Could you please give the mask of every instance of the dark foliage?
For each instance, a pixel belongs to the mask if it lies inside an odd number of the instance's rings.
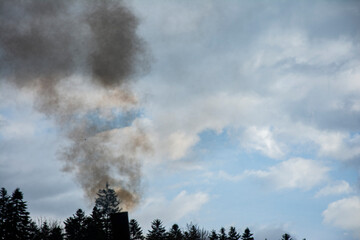
[[[243,235],[241,236],[242,240],[254,240],[253,236],[252,238],[253,234],[250,232],[249,228],[246,228],[244,231]]]
[[[153,221],[151,225],[151,230],[149,230],[149,231],[146,238],[148,240],[164,240],[166,239],[166,235],[165,232],[166,232],[165,228],[162,224],[161,220],[157,219]]]
[[[111,214],[118,213],[122,210],[119,206],[120,202],[114,189],[110,188],[109,189],[109,185],[107,182],[105,189],[100,189],[97,194],[98,196],[96,199],[95,204],[95,208],[97,209],[100,219],[102,220],[105,237],[106,240],[111,240],[112,236],[111,228],[111,220],[110,218]]]
[[[218,240],[219,238],[219,237],[215,230],[212,230],[209,237],[210,240]]]
[[[27,207],[26,203],[23,199],[23,194],[19,188],[15,189],[15,190],[11,196],[12,197],[8,196],[6,189],[2,188],[0,192],[0,233],[1,239],[12,239],[17,240],[28,239],[29,235],[30,221],[29,212],[27,212]]]
[[[184,238],[184,236],[181,230],[177,224],[173,224],[167,235],[167,240],[183,240]]]
[[[225,230],[226,229],[222,227],[220,230],[219,239],[220,240],[227,240],[227,235]]]
[[[130,239],[133,240],[143,240],[146,238],[143,235],[141,228],[138,223],[135,219],[131,219],[129,225]]]
[[[83,210],[82,209],[78,209],[75,214],[71,217],[67,218],[64,223],[65,224],[66,238],[68,240],[85,240],[87,233],[86,235],[87,229],[86,224],[88,221]]]
[[[285,233],[284,235],[283,233],[281,240],[293,240],[291,236],[290,235],[290,234]]]
[[[51,231],[49,226],[47,222],[45,221],[42,225],[40,229],[40,239],[42,240],[49,239],[51,234]]]
[[[233,227],[230,227],[228,234],[228,238],[226,239],[231,240],[236,240],[240,239],[240,235],[236,230],[236,228],[232,226]]]
[[[60,226],[55,226],[53,227],[52,227],[50,231],[50,235],[49,240],[63,240],[63,236],[62,229]]]
[[[1,188],[0,193],[0,239],[6,239],[9,235],[9,223],[8,221],[10,212],[10,197],[7,193],[7,191],[5,188]]]
[[[200,240],[201,238],[201,234],[199,229],[196,225],[192,224],[188,224],[187,226],[187,230],[184,234],[184,239],[187,240]]]
[[[104,221],[102,213],[97,209],[96,205],[93,209],[91,216],[86,219],[86,225],[87,225],[86,229],[87,233],[86,235],[88,240],[101,240],[105,239]]]

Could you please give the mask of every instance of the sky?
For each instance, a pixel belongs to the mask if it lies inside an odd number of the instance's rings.
[[[0,39],[1,80],[0,85],[0,187],[5,187],[10,192],[19,187],[23,193],[32,217],[63,220],[75,213],[79,207],[90,215],[94,200],[93,193],[100,184],[96,170],[103,169],[100,175],[124,195],[124,209],[129,210],[129,217],[137,219],[145,233],[154,219],[160,218],[168,230],[174,222],[184,227],[191,222],[209,230],[234,226],[241,232],[248,226],[257,239],[278,240],[285,231],[297,239],[360,239],[360,53],[360,3],[356,1],[198,1],[135,0],[123,3],[137,19],[137,23],[129,17],[129,29],[136,28],[136,34],[126,28],[136,45],[134,74],[114,73],[113,77],[125,79],[115,83],[105,81],[98,85],[96,67],[90,78],[87,71],[76,71],[63,64],[55,78],[54,91],[60,96],[58,105],[50,105],[47,96],[38,85],[22,84],[25,79],[53,76],[44,70],[49,58],[60,55],[60,51],[30,52],[30,58],[41,58],[38,72],[32,72],[21,64],[34,64],[26,61],[4,60],[9,47],[4,40]],[[92,53],[99,59],[105,58],[123,47],[110,49],[101,46],[101,41],[94,37],[101,49]],[[85,31],[69,36],[70,41],[88,35],[87,23],[80,22],[77,27]],[[81,46],[75,44],[77,51],[69,51],[75,61],[88,53]],[[57,16],[53,24],[69,26],[63,18]],[[75,6],[70,14],[78,15],[82,6]],[[97,36],[120,36],[100,31]],[[15,10],[9,13],[15,20],[20,17]],[[53,39],[51,33],[49,39],[55,42],[51,47],[62,46]],[[97,31],[96,25],[89,21],[92,31]],[[92,123],[83,128],[83,122]],[[92,42],[86,42],[92,50]]]

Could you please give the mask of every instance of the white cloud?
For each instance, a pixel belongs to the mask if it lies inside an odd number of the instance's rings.
[[[240,126],[245,122],[253,122],[254,113],[246,114],[245,113],[253,112],[262,101],[260,97],[250,94],[246,95],[242,94],[233,94],[222,92],[214,94],[210,94],[200,97],[192,96],[191,100],[186,99],[182,105],[177,102],[171,103],[172,99],[166,102],[170,104],[163,105],[163,101],[157,104],[153,104],[151,109],[152,117],[146,120],[146,131],[151,137],[155,150],[157,161],[166,161],[167,159],[178,160],[186,156],[200,139],[199,134],[204,131],[210,129],[220,133],[228,126]]]
[[[329,170],[329,168],[324,166],[320,163],[314,160],[309,159],[297,158],[293,158],[283,162],[271,167],[267,170],[249,170],[244,172],[244,176],[250,176],[258,178],[263,180],[273,185],[278,189],[292,189],[297,188],[301,189],[308,190],[324,181],[328,178],[327,173]]]
[[[340,228],[346,230],[352,231],[356,237],[360,237],[360,196],[354,196],[352,197],[346,198],[330,203],[325,211],[323,212],[324,222]]]
[[[271,158],[275,158],[275,159],[283,157],[284,155],[283,151],[279,145],[275,140],[273,136],[273,133],[267,128],[260,128],[252,126],[247,129],[244,134],[242,138],[244,139],[243,141],[243,145],[247,148],[258,150],[267,156]]]
[[[191,146],[195,145],[199,140],[199,138],[197,135],[193,135],[187,134],[183,132],[178,131],[173,133],[168,137],[169,145],[169,149],[170,159],[178,159],[184,157],[187,153]]]
[[[190,194],[185,191],[181,191],[174,199],[168,200],[163,196],[157,197],[153,197],[145,199],[140,208],[136,210],[133,214],[139,221],[142,226],[148,226],[156,217],[167,223],[177,221],[191,214],[193,214],[200,210],[203,205],[209,201],[209,197],[207,193],[201,192]]]
[[[283,127],[278,127],[278,138],[275,138],[276,141],[281,142],[281,144],[293,145],[297,145],[306,144],[311,145],[311,148],[315,150],[319,156],[324,156],[334,158],[338,160],[344,161],[351,160],[360,155],[360,134],[351,134],[343,131],[335,130],[325,130],[317,128],[313,126],[302,123],[294,123],[283,121]],[[303,151],[308,151],[304,146]]]
[[[353,192],[353,190],[349,184],[349,183],[343,180],[341,181],[340,181],[330,185],[328,185],[321,189],[316,193],[315,197],[322,197],[330,195],[337,195],[344,194],[348,194]]]

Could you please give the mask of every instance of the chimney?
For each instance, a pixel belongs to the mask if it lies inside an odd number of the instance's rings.
[[[123,212],[119,213],[116,213],[111,215],[111,220],[113,236],[113,240],[130,240],[129,223],[128,216],[128,212]]]

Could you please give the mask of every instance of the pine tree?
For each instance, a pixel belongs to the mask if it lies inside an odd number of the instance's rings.
[[[251,236],[254,235],[250,232],[249,228],[246,228],[244,231],[244,232],[241,238],[243,239],[241,240],[253,240],[255,239]]]
[[[50,237],[51,231],[49,226],[47,222],[48,221],[44,221],[40,229],[40,239],[43,240],[48,240]]]
[[[30,222],[29,212],[27,212],[27,207],[26,203],[23,199],[23,194],[18,187],[13,193],[10,199],[9,210],[9,215],[8,219],[9,225],[9,234],[11,235],[11,239],[15,239],[13,240],[20,239],[18,240],[26,239],[28,238]]]
[[[165,228],[162,224],[161,220],[157,219],[153,221],[151,225],[151,230],[149,230],[149,231],[146,238],[148,240],[165,240],[166,238],[165,232],[166,232]]]
[[[187,227],[188,230],[185,233],[184,239],[187,240],[200,240],[200,233],[199,229],[196,225],[192,224],[188,224]]]
[[[292,240],[292,237],[290,236],[291,235],[286,233],[282,235],[282,239],[280,240]]]
[[[63,236],[62,229],[58,224],[53,224],[50,229],[50,233],[49,240],[63,240]]]
[[[183,240],[184,238],[184,236],[181,230],[177,224],[173,224],[167,235],[167,240]]]
[[[226,239],[231,240],[238,240],[240,238],[240,234],[237,232],[235,227],[230,227],[228,234],[228,238]]]
[[[131,220],[129,224],[130,238],[132,240],[143,240],[145,239],[142,232],[141,228],[138,223],[135,219],[131,219]]]
[[[210,234],[210,235],[209,239],[212,240],[218,240],[219,238],[218,233],[217,235],[216,230],[212,230]]]
[[[82,209],[78,209],[76,213],[71,217],[67,218],[64,223],[65,225],[65,231],[66,239],[69,240],[84,240],[86,239],[87,227],[86,225],[87,219]]]
[[[9,221],[9,213],[10,201],[10,197],[7,193],[7,191],[5,188],[1,188],[0,193],[0,239],[2,240],[9,239],[9,232],[8,234],[9,225],[8,227]]]
[[[106,185],[105,189],[100,189],[97,194],[98,196],[95,201],[95,205],[100,212],[110,218],[110,214],[117,213],[118,213],[122,210],[119,206],[121,202],[119,201],[116,193],[113,189],[109,188],[109,184],[107,182]]]
[[[87,218],[86,225],[87,230],[86,231],[86,236],[88,240],[101,240],[105,239],[104,221],[103,216],[97,208],[96,205],[93,209],[91,216],[92,217]]]
[[[226,229],[222,227],[220,230],[219,239],[220,240],[227,240],[227,235],[225,230]]]
[[[40,230],[34,221],[30,220],[29,229],[29,239],[34,240],[41,240],[40,235]]]
[[[105,239],[109,240],[112,238],[111,225],[111,220],[110,218],[111,214],[118,213],[122,210],[119,206],[120,205],[120,201],[119,201],[116,193],[113,189],[109,188],[109,184],[107,182],[106,185],[105,189],[100,189],[97,194],[98,196],[95,202],[95,206],[99,211],[102,215],[104,227],[105,237],[106,235]]]

